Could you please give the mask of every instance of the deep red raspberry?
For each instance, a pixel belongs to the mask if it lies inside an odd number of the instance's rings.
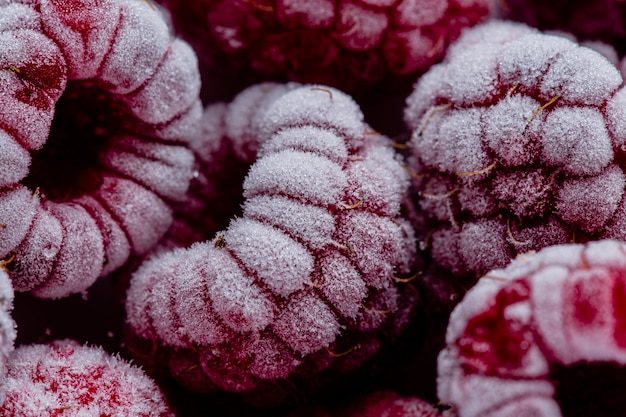
[[[44,345],[32,345],[19,347],[10,356],[6,378],[0,388],[0,415],[16,417],[99,416],[121,417],[125,416],[158,417],[170,417],[174,416],[159,388],[141,369],[105,352],[100,348],[81,346],[77,343],[69,340],[63,340]]]
[[[415,260],[415,243],[411,229],[399,211],[408,186],[408,178],[385,139],[369,131],[357,106],[349,97],[335,89],[321,86],[306,86],[285,93],[271,104],[258,126],[257,134],[262,147],[244,182],[243,214],[211,240],[197,243],[188,248],[166,252],[145,262],[133,276],[126,304],[129,325],[137,336],[197,358],[192,375],[179,368],[170,370],[183,384],[191,376],[191,384],[197,389],[198,381],[207,380],[205,389],[217,387],[231,391],[248,391],[267,381],[284,379],[293,374],[312,375],[336,362],[342,362],[345,368],[355,367],[374,355],[380,344],[380,329],[394,327],[388,332],[395,333],[406,324],[412,306],[405,304],[403,292],[394,283],[394,277],[411,275]]]
[[[623,242],[605,240],[586,244],[558,245],[522,255],[505,269],[495,270],[482,277],[452,312],[446,336],[447,347],[440,353],[438,363],[438,394],[443,402],[452,405],[462,417],[500,417],[516,415],[549,416],[608,416],[620,414],[624,406],[621,398],[610,397],[626,388],[626,322],[624,314],[624,302],[626,298],[626,246]]]
[[[187,44],[172,37],[162,17],[148,2],[125,0],[24,1],[2,1],[0,8],[0,140],[0,258],[13,258],[7,266],[17,291],[29,291],[40,297],[56,298],[85,290],[98,278],[123,265],[130,255],[146,253],[164,233],[172,220],[168,202],[182,199],[192,175],[193,154],[183,144],[198,126],[202,108],[198,97],[200,83],[195,54]]]
[[[415,185],[420,196],[419,203],[431,222],[432,228],[426,243],[435,261],[457,274],[479,274],[505,265],[518,253],[568,241],[607,238],[626,239],[624,232],[626,197],[623,192],[626,181],[623,166],[626,138],[626,90],[620,88],[622,81],[619,71],[601,55],[561,37],[545,35],[523,25],[496,21],[468,30],[450,50],[444,62],[435,66],[419,80],[408,102],[405,118],[412,131],[413,158],[410,167],[415,175]]]
[[[226,61],[241,67],[250,67],[264,75],[303,82],[326,84],[350,91],[370,85],[388,75],[413,75],[424,70],[442,58],[449,43],[458,37],[462,29],[485,20],[490,14],[490,0],[306,0],[193,1],[160,0],[172,12],[175,25],[196,47],[202,55],[212,55],[217,62]]]

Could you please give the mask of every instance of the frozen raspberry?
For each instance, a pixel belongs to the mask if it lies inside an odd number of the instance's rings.
[[[539,417],[604,416],[621,415],[625,406],[623,396],[615,394],[626,389],[626,327],[624,309],[626,293],[626,245],[613,239],[584,244],[557,245],[534,253],[523,254],[504,269],[491,271],[478,281],[452,313],[446,337],[447,346],[440,354],[438,362],[438,394],[441,400],[456,408],[460,417],[497,417],[526,415]]]
[[[546,2],[539,0],[507,0],[500,2],[495,2],[500,5],[496,12],[504,18],[525,23],[543,30],[550,30],[555,29],[574,33],[582,40],[599,40],[616,46],[623,55],[626,51],[626,5],[623,1],[607,0],[557,0]]]
[[[377,391],[357,399],[346,405],[340,406],[335,409],[329,410],[321,409],[321,406],[314,409],[303,409],[290,414],[289,417],[436,417],[441,415],[432,405],[421,399],[416,397],[404,397],[392,391]]]
[[[100,348],[82,346],[73,341],[65,340],[48,344],[23,346],[16,349],[9,358],[7,375],[0,389],[0,415],[16,417],[97,416],[124,417],[128,416],[157,417],[173,417],[164,396],[156,385],[141,369],[105,352]]]
[[[6,371],[6,365],[8,357],[13,350],[16,337],[16,326],[11,314],[13,307],[14,292],[8,274],[2,268],[0,264],[0,379],[2,379]]]
[[[174,378],[196,390],[218,387],[225,390],[240,392],[251,390],[264,382],[284,379],[293,374],[312,375],[336,362],[345,368],[354,368],[374,355],[380,345],[383,330],[392,333],[406,324],[412,305],[393,279],[412,275],[415,259],[415,245],[412,230],[401,216],[401,204],[408,188],[408,177],[384,137],[369,132],[355,103],[345,94],[328,87],[308,86],[289,91],[274,101],[266,111],[256,134],[263,145],[244,182],[243,213],[213,239],[158,255],[144,263],[133,276],[127,297],[126,309],[131,330],[141,339],[171,348],[170,371]]]
[[[545,35],[523,25],[495,21],[467,31],[450,50],[445,62],[434,67],[420,79],[408,101],[405,118],[412,131],[413,158],[410,165],[420,197],[419,203],[433,225],[425,243],[435,261],[456,274],[479,274],[507,264],[516,254],[560,243],[606,238],[625,240],[626,208],[624,161],[626,137],[626,90],[618,88],[622,82],[620,72],[601,55],[561,37]]]
[[[40,297],[56,298],[85,290],[98,278],[123,265],[130,255],[146,253],[166,231],[172,220],[169,202],[183,199],[192,174],[193,156],[185,143],[198,127],[202,109],[199,99],[199,75],[195,54],[187,44],[172,37],[162,17],[147,1],[115,0],[25,1],[0,3],[0,136],[0,259],[13,259],[7,265],[16,291],[29,291]]]
[[[356,90],[380,80],[388,74],[404,76],[421,72],[442,58],[449,43],[459,36],[462,29],[487,19],[491,12],[489,0],[291,0],[201,1],[187,2],[172,0],[160,0],[172,12],[174,22],[178,29],[205,54],[218,56],[236,66],[249,67],[263,75],[304,82],[327,84],[346,90]]]

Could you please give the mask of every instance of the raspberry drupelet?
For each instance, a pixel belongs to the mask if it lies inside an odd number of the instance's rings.
[[[192,175],[193,155],[185,143],[198,127],[202,109],[199,97],[200,80],[195,53],[186,43],[172,36],[161,14],[147,2],[131,0],[72,0],[68,1],[2,0],[0,6],[0,150],[0,260],[4,258],[16,291],[29,291],[38,297],[57,298],[83,291],[97,279],[122,266],[132,254],[145,254],[166,231],[172,220],[169,202],[183,199]]]
[[[607,238],[625,240],[626,208],[624,161],[626,137],[626,90],[620,88],[622,78],[619,71],[601,55],[562,37],[546,35],[524,25],[495,21],[469,30],[450,49],[444,63],[435,66],[419,80],[407,102],[405,119],[412,132],[412,157],[409,166],[421,207],[432,225],[425,244],[436,263],[457,274],[477,275],[507,264],[517,253],[540,249],[553,244]]]
[[[139,339],[170,348],[169,372],[181,383],[202,391],[218,388],[238,392],[249,391],[269,381],[283,380],[294,374],[312,375],[338,362],[345,369],[357,367],[376,353],[385,334],[397,334],[412,316],[411,291],[396,284],[396,279],[413,275],[416,259],[414,233],[400,212],[408,187],[408,177],[385,138],[369,130],[355,102],[340,91],[324,86],[304,86],[282,94],[268,108],[257,131],[262,147],[243,184],[243,213],[212,239],[158,255],[145,262],[133,275],[127,297],[126,309],[131,330]]]
[[[193,1],[160,0],[172,12],[174,24],[202,55],[212,55],[214,60],[226,61],[236,67],[249,67],[266,77],[330,85],[349,92],[360,90],[388,76],[412,76],[423,71],[442,58],[448,45],[459,36],[462,29],[486,20],[491,12],[490,0],[300,0]]]
[[[446,348],[440,353],[438,361],[438,395],[443,402],[452,405],[461,417],[496,417],[530,415],[538,417],[613,416],[623,413],[624,399],[618,393],[626,389],[626,326],[624,310],[626,291],[626,244],[613,239],[579,244],[555,245],[534,253],[523,254],[504,269],[489,272],[468,292],[452,313],[446,335]]]

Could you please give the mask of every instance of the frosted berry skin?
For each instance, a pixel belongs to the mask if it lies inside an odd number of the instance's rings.
[[[131,254],[145,254],[166,231],[172,220],[169,202],[183,199],[192,175],[193,155],[185,143],[198,127],[202,110],[199,95],[200,80],[195,54],[187,44],[172,36],[161,15],[148,2],[129,0],[24,1],[0,1],[0,102],[3,109],[0,118],[0,259],[14,258],[7,266],[16,291],[29,291],[38,297],[57,298],[85,290],[99,277],[107,274],[123,265]]]
[[[185,2],[173,0],[160,0],[172,13],[175,26],[204,54],[220,57],[216,58],[240,67],[249,67],[265,76],[304,82],[331,85],[346,91],[358,90],[391,75],[396,76],[413,75],[424,70],[442,58],[449,43],[458,37],[462,29],[486,20],[490,14],[490,1],[484,0],[301,0],[207,1]]]
[[[625,240],[624,230],[626,202],[624,195],[625,176],[623,168],[626,134],[624,122],[626,90],[618,88],[622,82],[620,72],[601,55],[561,37],[545,35],[524,25],[495,21],[467,31],[450,49],[445,61],[435,66],[418,81],[405,109],[405,119],[412,132],[413,156],[409,165],[422,209],[433,225],[425,243],[436,263],[455,273],[477,275],[507,264],[517,253],[540,249],[553,244],[608,238]]]
[[[9,359],[7,375],[0,390],[0,416],[26,417],[37,416],[45,417],[100,416],[121,417],[126,416],[149,417],[170,417],[174,416],[159,388],[141,369],[105,352],[101,348],[82,346],[72,340],[64,340],[41,345],[21,346],[14,351]]]
[[[337,90],[322,86],[305,86],[286,93],[270,104],[258,131],[262,147],[244,182],[243,215],[230,221],[229,227],[210,240],[158,255],[145,262],[132,277],[126,303],[127,321],[132,331],[138,338],[171,348],[170,373],[182,383],[204,390],[217,387],[224,390],[242,392],[253,389],[263,382],[284,379],[296,373],[313,375],[341,358],[345,366],[354,368],[374,354],[380,345],[379,328],[401,326],[412,308],[394,281],[394,277],[406,277],[414,272],[415,246],[412,229],[400,214],[400,207],[408,187],[408,178],[393,150],[380,135],[370,133],[354,100]]]
[[[16,325],[11,315],[13,305],[14,293],[9,276],[4,270],[0,268],[0,381],[6,373],[6,364],[9,356],[13,350],[16,337]]]
[[[571,244],[548,247],[536,253],[523,254],[504,269],[491,271],[479,280],[452,313],[446,335],[446,348],[440,353],[438,361],[438,394],[441,400],[454,406],[460,417],[482,416],[494,417],[520,415],[555,417],[562,415],[560,406],[554,398],[556,389],[552,382],[551,371],[555,368],[608,363],[615,373],[626,364],[626,327],[624,321],[624,298],[626,294],[626,247],[623,242],[604,240],[585,244]],[[616,415],[600,413],[600,406],[588,415]]]
[[[543,30],[560,30],[573,33],[582,40],[602,41],[612,45],[619,49],[621,54],[625,53],[624,41],[626,41],[626,5],[619,1],[611,0],[559,0],[547,3],[536,0],[507,0],[504,8],[501,4],[497,10],[497,14],[505,19],[518,21]]]

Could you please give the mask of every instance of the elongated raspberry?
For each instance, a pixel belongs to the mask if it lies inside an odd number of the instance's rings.
[[[508,0],[499,5],[496,13],[503,18],[518,21],[543,30],[561,30],[573,33],[582,40],[599,40],[617,47],[622,55],[626,50],[624,44],[626,40],[626,5],[619,1],[609,0],[558,0],[548,3],[537,0]]]
[[[408,177],[397,160],[394,151],[381,136],[369,133],[358,107],[349,97],[335,89],[319,86],[306,86],[287,92],[273,102],[267,111],[257,133],[263,145],[244,182],[243,214],[211,240],[156,256],[144,263],[133,276],[128,293],[126,307],[128,322],[135,335],[196,359],[192,374],[178,367],[170,372],[184,384],[188,378],[231,391],[248,391],[267,381],[287,378],[292,374],[318,372],[337,360],[353,367],[371,357],[380,345],[380,330],[390,326],[402,327],[411,306],[403,303],[406,298],[394,283],[393,277],[410,275],[415,261],[415,245],[412,230],[401,217],[400,208],[408,186]]]
[[[32,345],[19,347],[10,356],[7,375],[0,389],[0,416],[24,417],[37,416],[45,417],[62,416],[103,416],[120,417],[124,416],[163,417],[174,415],[159,388],[141,369],[105,352],[99,348],[83,346],[70,340],[65,340],[43,345]]]
[[[5,1],[0,5],[0,104],[3,109],[0,119],[0,242],[0,258],[13,258],[7,265],[16,291],[29,291],[40,297],[55,298],[82,291],[97,279],[123,265],[130,255],[146,253],[164,233],[172,220],[168,202],[182,199],[192,176],[193,155],[184,145],[200,120],[199,76],[195,54],[186,43],[172,37],[161,15],[147,2],[128,0],[73,0],[69,1]]]
[[[624,298],[626,294],[626,245],[613,239],[584,244],[559,245],[522,255],[504,269],[491,271],[478,281],[452,313],[446,337],[447,346],[440,354],[438,362],[438,394],[441,400],[454,406],[461,417],[484,416],[494,417],[520,415],[546,416],[615,416],[623,410],[623,397],[613,394],[626,388],[626,327],[624,323]]]
[[[420,79],[407,103],[405,118],[412,131],[413,163],[410,168],[416,174],[415,184],[421,196],[418,202],[433,224],[427,243],[435,262],[456,273],[481,273],[505,265],[518,253],[568,241],[607,238],[625,239],[623,232],[626,177],[624,173],[623,156],[626,131],[624,124],[626,90],[618,88],[623,81],[618,70],[601,55],[561,37],[545,35],[524,25],[502,22],[493,22],[469,30],[450,50],[445,62],[434,67]]]
[[[458,0],[381,0],[300,0],[202,1],[188,2],[161,0],[172,13],[175,26],[204,54],[221,57],[216,59],[251,68],[265,75],[298,81],[326,84],[350,91],[368,86],[391,74],[397,76],[413,75],[426,69],[441,59],[449,43],[458,37],[462,29],[487,19],[490,13],[490,2],[485,0],[462,1]]]

